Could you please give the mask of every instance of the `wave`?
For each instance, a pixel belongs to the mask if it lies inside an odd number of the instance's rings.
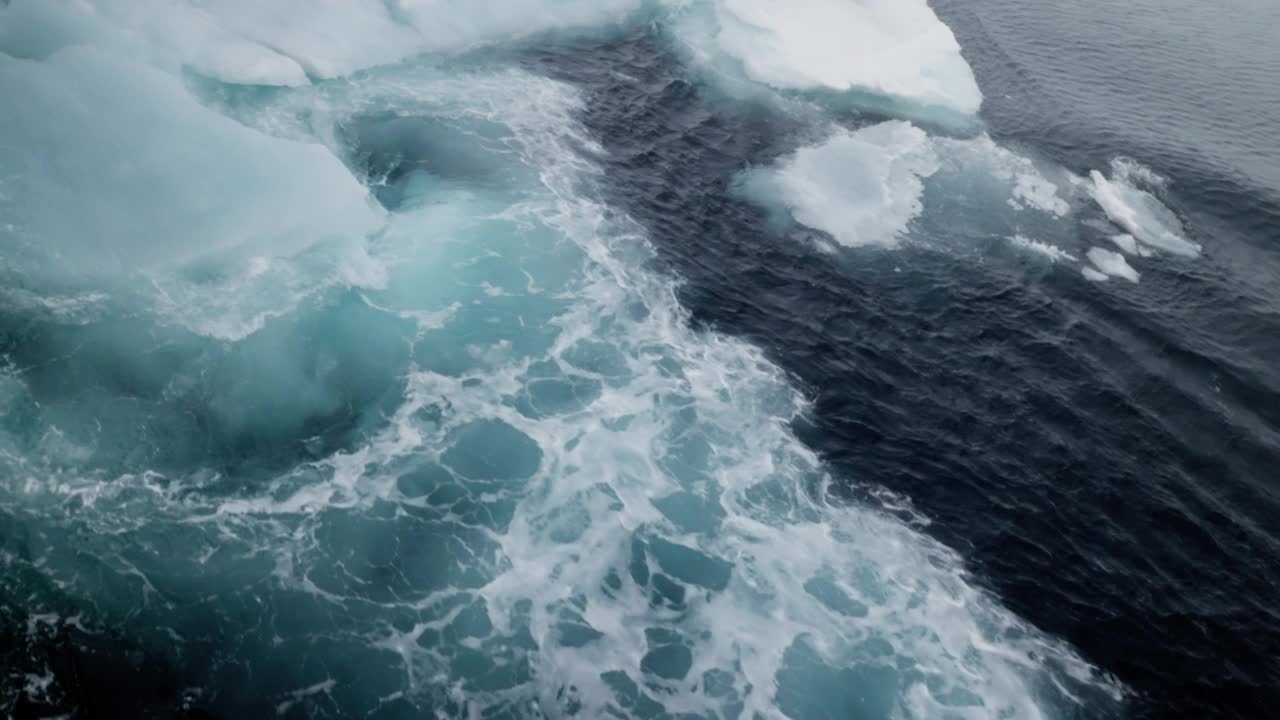
[[[6,112],[0,133],[26,151],[0,156],[5,171],[26,183],[3,209],[39,209],[4,237],[54,269],[66,258],[86,261],[78,285],[109,287],[108,313],[58,315],[60,280],[10,267],[38,296],[3,321],[37,329],[0,348],[6,416],[0,430],[5,575],[0,604],[22,597],[29,624],[19,635],[34,681],[15,691],[33,703],[73,705],[77,678],[101,665],[84,649],[74,678],[51,668],[56,636],[85,648],[126,647],[135,675],[176,677],[173,704],[253,717],[264,713],[567,716],[923,717],[1068,716],[1084,703],[1116,704],[1120,690],[1062,645],[1025,624],[969,580],[958,556],[895,515],[832,498],[828,470],[791,430],[807,401],[756,346],[691,326],[672,279],[656,272],[644,230],[602,200],[599,146],[578,121],[585,100],[570,86],[520,70],[437,66],[425,60],[369,68],[400,53],[400,29],[378,37],[382,15],[361,4],[328,4],[291,26],[253,3],[216,2],[203,11],[244,36],[293,59],[310,77],[252,97],[236,110],[198,102],[163,60],[148,62],[113,45],[63,47],[37,60],[0,57],[6,87],[32,102]],[[769,174],[802,222],[852,217],[857,242],[885,236],[918,212],[921,179],[945,163],[925,134],[907,123],[885,123],[801,151]],[[883,195],[893,217],[841,207],[844,196],[803,194],[846,182],[850,157],[874,171],[848,180],[855,188],[900,183]],[[452,4],[398,4],[396,13],[450,12]],[[10,554],[8,539],[30,533],[43,540]],[[114,258],[113,280],[95,280],[102,258]],[[481,34],[530,30],[501,22]],[[442,146],[466,148],[437,164]],[[356,77],[317,82],[361,66]]]

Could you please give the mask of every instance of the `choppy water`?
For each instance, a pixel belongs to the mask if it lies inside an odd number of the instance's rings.
[[[959,718],[1262,717],[1276,704],[1280,536],[1273,469],[1280,454],[1278,200],[1272,54],[1223,50],[1274,13],[1249,3],[1204,34],[1204,9],[1090,2],[1040,9],[989,0],[924,3],[820,0],[781,7],[763,0],[471,2],[204,3],[11,0],[0,13],[0,707],[13,717],[402,717]]]

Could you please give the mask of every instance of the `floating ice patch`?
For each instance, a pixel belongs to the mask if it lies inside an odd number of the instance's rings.
[[[677,9],[676,31],[694,57],[721,73],[744,73],[748,79],[781,90],[814,90],[840,93],[857,92],[925,106],[936,106],[967,116],[978,110],[983,97],[951,31],[922,0],[811,0],[782,4],[766,0],[712,0],[702,1],[666,0]]]
[[[1149,170],[1133,163],[1116,161],[1113,165],[1110,180],[1096,169],[1090,173],[1091,185],[1089,192],[1111,221],[1146,246],[1187,257],[1196,257],[1202,248],[1185,238],[1183,226],[1174,213],[1140,185],[1145,184],[1151,186],[1158,178]]]
[[[1088,280],[1095,282],[1104,282],[1110,279],[1108,275],[1089,266],[1084,266],[1082,269],[1082,275]]]
[[[1122,254],[1101,248],[1095,247],[1089,250],[1086,255],[1097,271],[1111,277],[1118,277],[1136,283],[1140,280],[1140,274],[1130,266]]]
[[[1070,211],[1070,204],[1063,196],[1063,187],[1070,189],[1069,176],[1065,169],[1014,151],[997,143],[988,135],[983,134],[971,139],[935,138],[933,142],[944,168],[952,168],[968,186],[971,193],[973,187],[991,183],[994,193],[1008,193],[1007,204],[1016,210],[1032,209],[1056,217],[1065,217]]]
[[[748,196],[768,207],[783,208],[800,224],[827,233],[843,246],[897,245],[909,222],[920,213],[924,179],[936,172],[939,163],[926,133],[906,122],[891,121],[852,132],[840,130],[822,144],[801,149],[768,168],[752,171],[745,176],[743,188]]]
[[[1137,243],[1135,238],[1131,234],[1124,233],[1110,236],[1111,241],[1122,251],[1126,254],[1131,255],[1137,255],[1142,254],[1142,249]]]
[[[1013,194],[1013,201],[1016,207],[1020,204],[1032,207],[1062,217],[1069,213],[1069,204],[1059,196],[1057,186],[1035,171],[1033,167],[1012,171],[1015,183]]]
[[[935,138],[905,121],[891,121],[854,131],[839,129],[825,142],[803,148],[765,168],[750,171],[741,178],[741,188],[749,199],[774,211],[774,215],[826,233],[843,246],[895,245],[904,237],[911,222],[922,216],[920,232],[931,239],[952,242],[968,237],[1034,235],[1055,238],[1063,232],[1055,224],[1071,210],[1061,187],[1072,188],[1065,170],[1002,147],[985,135],[970,139]],[[949,228],[929,228],[940,216],[948,218]],[[956,217],[963,218],[965,233],[953,232]]]

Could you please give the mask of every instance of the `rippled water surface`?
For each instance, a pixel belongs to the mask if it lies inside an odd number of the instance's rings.
[[[993,0],[805,0],[589,0],[293,3],[11,0],[0,5],[0,709],[10,717],[967,718],[1266,717],[1280,699],[1280,500],[1273,473],[1280,456],[1280,155],[1274,7],[1238,0],[1232,8],[1087,0],[1044,7]]]

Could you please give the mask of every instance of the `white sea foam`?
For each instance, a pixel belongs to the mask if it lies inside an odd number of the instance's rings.
[[[804,0],[782,4],[765,0],[716,0],[710,1],[666,0],[675,9],[677,33],[691,54],[705,65],[722,74],[744,73],[748,79],[780,90],[817,90],[840,93],[858,92],[919,105],[939,107],[965,115],[975,114],[983,98],[951,30],[941,22],[924,0]]]
[[[1064,260],[1074,262],[1078,262],[1076,257],[1056,246],[1036,240],[1020,235],[1016,235],[1010,239],[1014,245],[1044,255],[1054,262]]]

